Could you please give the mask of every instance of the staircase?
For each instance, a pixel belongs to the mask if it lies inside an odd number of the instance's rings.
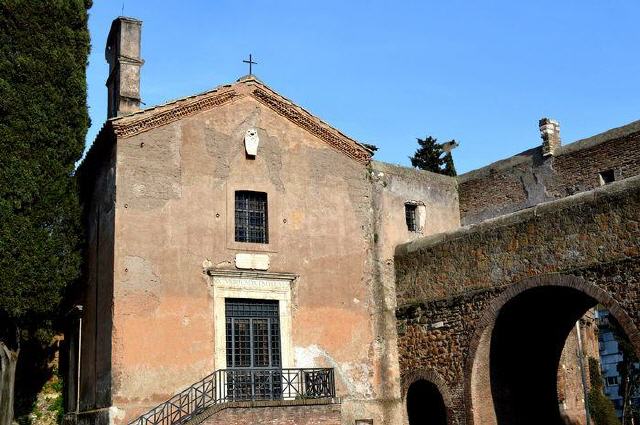
[[[132,421],[128,425],[168,425],[183,424],[213,406],[219,406],[221,410],[226,404],[238,402],[278,400],[296,400],[330,398],[335,398],[335,387],[334,370],[330,368],[286,369],[259,369],[222,369],[214,372]]]

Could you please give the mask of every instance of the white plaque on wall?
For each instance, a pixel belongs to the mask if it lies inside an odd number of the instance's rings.
[[[235,262],[236,268],[241,269],[264,270],[268,270],[270,264],[269,261],[269,256],[266,254],[258,254],[242,253],[238,253],[235,257]]]

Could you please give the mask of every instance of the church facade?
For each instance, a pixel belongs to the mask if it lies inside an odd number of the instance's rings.
[[[397,253],[413,241],[433,235],[460,231],[461,224],[490,226],[486,220],[601,185],[636,174],[636,160],[625,162],[607,155],[589,162],[608,142],[637,145],[637,124],[607,136],[561,148],[557,122],[541,120],[543,145],[531,152],[455,178],[374,161],[370,147],[355,141],[267,86],[253,75],[200,94],[140,110],[141,21],[121,16],[113,21],[107,44],[109,116],[78,171],[84,210],[87,244],[84,280],[75,297],[76,315],[70,318],[66,335],[66,406],[68,422],[85,424],[262,423],[319,424],[409,424],[406,405],[407,390],[417,369],[455,350],[456,344],[436,336],[452,315],[428,324],[403,305],[410,297],[396,290]],[[463,379],[442,366],[442,380],[453,390],[444,392],[448,411],[442,423],[464,423],[462,389],[449,382]],[[420,262],[402,261],[402,289],[411,286],[411,271],[427,264],[423,257]],[[572,155],[585,163],[573,168],[577,176],[562,176],[561,160]],[[565,390],[563,400],[574,399],[577,412],[585,406],[581,388]],[[575,362],[564,356],[563,367],[575,371]],[[581,382],[577,376],[564,374],[561,382]],[[445,297],[446,287],[432,293],[434,299]],[[434,281],[447,279],[434,272]]]
[[[121,17],[114,22],[107,47],[110,74],[108,84],[110,116],[78,171],[86,214],[88,264],[83,298],[77,300],[83,307],[82,331],[70,332],[68,411],[77,410],[78,421],[127,423],[215,371],[226,371],[217,383],[220,397],[237,402],[261,394],[273,399],[288,391],[292,403],[306,396],[300,382],[317,380],[331,385],[319,394],[335,423],[352,423],[356,420],[395,423],[402,420],[395,336],[395,300],[391,262],[396,244],[460,226],[455,179],[371,161],[371,151],[275,92],[252,75],[205,93],[139,111],[140,21]],[[271,369],[286,370],[286,376],[270,377]],[[242,378],[253,382],[238,390]]]

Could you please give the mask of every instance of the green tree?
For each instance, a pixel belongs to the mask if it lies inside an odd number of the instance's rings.
[[[444,164],[443,173],[444,174],[450,176],[456,176],[457,172],[454,164],[453,159],[451,152],[446,152],[443,159]]]
[[[634,406],[633,401],[634,396],[640,391],[640,370],[638,366],[639,359],[632,344],[627,337],[622,327],[616,319],[610,313],[608,320],[611,330],[618,343],[619,350],[622,354],[622,360],[618,363],[617,368],[621,380],[619,388],[619,394],[622,398],[623,406],[623,425],[631,424],[638,414],[637,410],[637,406]]]
[[[73,174],[75,164],[81,156],[89,121],[86,103],[86,82],[85,73],[89,48],[87,12],[92,0],[0,0],[0,369],[0,425],[10,424],[12,420],[16,365],[22,340],[46,336],[57,316],[64,288],[78,277],[81,263],[80,246],[80,209]]]
[[[455,176],[456,172],[452,156],[450,151],[445,152],[442,144],[437,143],[437,139],[428,135],[425,139],[417,139],[419,146],[414,155],[410,158],[412,166],[424,170],[451,176]],[[457,146],[455,139],[445,144],[451,146]]]
[[[591,417],[596,425],[621,425],[617,417],[615,407],[610,399],[606,397],[603,391],[604,385],[599,361],[591,357],[588,359],[589,379],[591,387],[588,394],[589,412]]]

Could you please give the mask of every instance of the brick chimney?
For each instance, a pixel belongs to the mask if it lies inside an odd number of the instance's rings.
[[[559,147],[561,146],[560,131],[560,127],[557,121],[547,118],[543,118],[539,120],[539,127],[542,140],[542,148],[544,156],[554,155]]]
[[[106,84],[108,91],[108,118],[127,114],[140,109],[140,69],[144,62],[140,57],[141,35],[142,21],[128,17],[118,17],[112,23],[108,37],[105,52],[105,58],[109,65],[109,74]]]

